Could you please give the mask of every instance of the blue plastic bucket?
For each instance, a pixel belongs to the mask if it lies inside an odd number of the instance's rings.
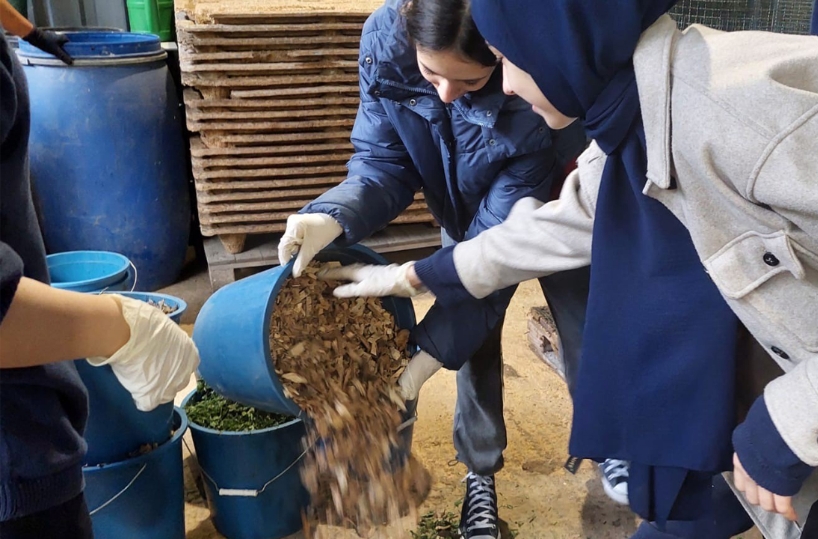
[[[166,294],[139,292],[116,292],[120,295],[147,302],[150,300],[158,304],[163,302],[174,310],[166,315],[179,325],[182,316],[187,308],[187,303],[180,298]]]
[[[276,297],[291,272],[292,263],[285,266],[279,266],[223,287],[211,296],[202,308],[196,321],[193,337],[200,354],[200,374],[218,393],[232,400],[267,411],[300,417],[302,412],[297,405],[284,395],[284,391],[275,371],[269,345],[269,328]],[[353,263],[384,264],[386,260],[370,249],[358,245],[347,248],[327,248],[315,258],[320,261],[337,261],[345,265]],[[387,297],[382,299],[384,308],[394,315],[399,327],[409,329],[415,325],[415,315],[411,300],[404,298]]]
[[[83,469],[86,501],[91,514],[95,539],[118,539],[129,538],[152,539],[185,539],[183,462],[182,457],[182,439],[188,427],[188,422],[183,410],[175,408],[174,423],[175,433],[171,439],[149,453],[117,463],[100,466],[88,466]]]
[[[93,293],[105,290],[126,290],[131,276],[131,264],[127,257],[117,253],[102,251],[73,251],[47,255],[47,262],[52,286],[56,288],[78,292]]]
[[[130,394],[120,383],[109,366],[94,367],[84,360],[76,360],[75,364],[78,372],[88,390],[89,396],[89,415],[84,436],[88,446],[85,463],[89,465],[107,464],[120,461],[133,455],[143,444],[164,443],[170,438],[172,429],[173,403],[166,403],[149,412],[143,412],[138,410]]]
[[[220,432],[191,422],[190,427],[199,467],[203,474],[207,498],[213,522],[217,530],[229,539],[276,539],[296,533],[302,526],[301,514],[309,502],[309,497],[300,480],[299,467],[303,452],[301,441],[305,433],[304,422],[295,419],[283,425],[250,432]],[[183,406],[197,398],[195,391],[185,398]]]
[[[109,366],[94,367],[84,360],[78,360],[74,363],[89,393],[89,416],[85,433],[88,450],[86,457],[86,464],[101,464],[121,461],[138,450],[141,445],[152,443],[163,443],[169,439],[172,427],[173,403],[166,403],[149,412],[143,412],[137,409],[131,395],[120,383]],[[145,293],[122,293],[126,295],[144,301],[151,299],[156,302],[164,300],[167,304],[177,306],[176,310],[168,316],[177,323],[186,309],[186,303],[179,298],[163,294]]]

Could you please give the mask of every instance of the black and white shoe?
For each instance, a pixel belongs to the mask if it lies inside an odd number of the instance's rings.
[[[615,459],[608,459],[598,465],[601,471],[603,488],[607,496],[619,504],[624,505],[629,505],[628,489],[629,469],[629,464],[627,461]]]
[[[464,480],[466,484],[466,494],[463,502],[460,523],[460,534],[463,539],[500,539],[500,531],[498,523],[498,510],[494,476],[482,476],[469,472]]]

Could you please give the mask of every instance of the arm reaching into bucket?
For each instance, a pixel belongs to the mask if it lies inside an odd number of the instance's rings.
[[[68,65],[73,64],[73,59],[64,49],[64,45],[69,41],[67,37],[52,31],[42,30],[36,27],[22,15],[6,0],[0,0],[0,24],[10,33],[25,40],[34,46],[46,52],[55,56]]]
[[[186,386],[199,361],[197,349],[187,334],[158,309],[142,301],[114,295],[92,295],[59,290],[22,276],[22,264],[16,254],[4,244],[0,244],[0,363],[2,369],[31,367],[84,357],[94,366],[109,365],[120,382],[132,395],[139,409],[145,411],[172,400],[178,392]]]
[[[385,266],[357,266],[329,270],[320,276],[325,279],[351,282],[336,289],[335,294],[342,297],[399,295],[410,296],[428,288],[444,306],[487,297],[495,291],[526,280],[586,266],[590,263],[591,248],[596,201],[605,156],[594,143],[578,160],[579,168],[568,176],[558,199],[545,204],[533,198],[526,198],[519,201],[504,222],[452,247],[443,248],[428,258],[399,267],[401,271]]]

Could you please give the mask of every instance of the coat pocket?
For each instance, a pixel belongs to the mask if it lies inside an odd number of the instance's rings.
[[[770,234],[745,233],[730,242],[704,262],[709,274],[724,295],[731,299],[740,300],[740,304],[754,312],[754,317],[764,321],[775,334],[781,332],[792,336],[810,352],[818,351],[818,263],[818,256],[802,247],[783,231]]]

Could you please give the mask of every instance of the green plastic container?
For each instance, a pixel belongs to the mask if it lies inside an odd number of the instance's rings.
[[[27,0],[10,0],[11,5],[21,14],[25,17],[27,17],[27,10],[28,12],[27,4]]]
[[[175,41],[174,12],[174,0],[127,0],[130,31],[135,32],[144,32],[158,35],[162,42]]]

